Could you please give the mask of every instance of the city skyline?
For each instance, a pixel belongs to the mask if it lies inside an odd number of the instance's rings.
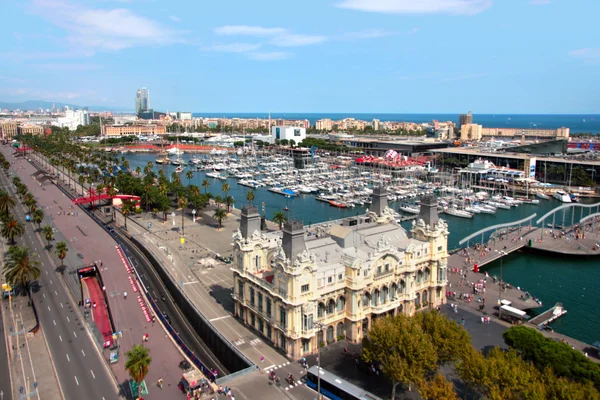
[[[515,0],[503,3],[497,0],[428,0],[417,3],[406,0],[337,0],[270,6],[275,2],[240,3],[226,9],[215,4],[197,4],[187,1],[173,1],[168,8],[143,0],[74,1],[34,0],[6,5],[7,15],[12,15],[0,29],[6,40],[0,76],[0,100],[11,102],[42,100],[134,109],[134,91],[145,86],[153,93],[152,108],[163,111],[226,112],[422,113],[506,113],[575,114],[598,113],[600,48],[596,48],[598,35],[594,30],[594,16],[600,5],[591,1],[573,3],[557,0]]]

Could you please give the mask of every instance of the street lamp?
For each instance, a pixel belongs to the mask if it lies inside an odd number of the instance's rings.
[[[196,209],[193,209],[192,211],[193,219],[194,224],[196,221],[196,213],[197,213]]]
[[[317,356],[317,390],[318,394],[317,396],[317,400],[322,400],[321,389],[321,381],[320,377],[321,373],[320,362],[320,343],[317,343],[317,347],[318,351]],[[324,329],[325,325],[320,322],[314,322],[313,325],[321,331]],[[318,340],[318,334],[317,336],[317,342]]]

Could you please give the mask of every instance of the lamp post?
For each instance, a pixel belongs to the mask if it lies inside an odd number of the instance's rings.
[[[193,209],[192,211],[193,219],[194,224],[196,221],[196,213],[197,213],[196,209]]]
[[[318,400],[322,400],[321,389],[321,381],[320,376],[321,372],[320,363],[320,343],[318,343],[318,334],[317,337],[317,350],[318,348],[317,357],[317,390],[318,394],[316,399]],[[320,322],[315,322],[312,324],[320,330],[318,331],[322,331],[325,326],[325,325]]]
[[[495,250],[499,255],[500,253],[501,266],[500,273],[499,292],[499,302],[498,300],[499,306],[502,300],[501,291],[502,291],[503,273],[503,256],[507,256],[505,255],[509,254],[502,250],[498,251],[499,250]]]

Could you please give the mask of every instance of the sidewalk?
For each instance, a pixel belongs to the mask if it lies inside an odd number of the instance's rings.
[[[40,328],[35,334],[28,332],[36,326],[36,320],[32,307],[28,305],[30,297],[18,295],[13,297],[12,301],[7,298],[3,300],[3,315],[4,329],[8,346],[8,355],[13,387],[13,395],[15,399],[20,399],[19,389],[23,386],[23,394],[33,393],[30,397],[34,399],[65,399],[56,374],[53,362],[44,335],[44,331]],[[34,383],[37,382],[37,393],[35,393]],[[12,302],[12,311],[9,309]]]

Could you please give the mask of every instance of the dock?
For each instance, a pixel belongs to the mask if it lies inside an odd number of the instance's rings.
[[[556,303],[553,307],[528,321],[528,323],[537,326],[545,325],[555,320],[568,312],[563,306],[562,303]]]

